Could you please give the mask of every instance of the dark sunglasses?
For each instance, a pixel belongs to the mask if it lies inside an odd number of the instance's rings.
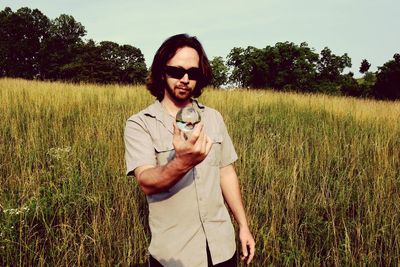
[[[202,74],[199,68],[195,68],[195,67],[189,69],[185,69],[180,67],[168,66],[166,66],[165,69],[166,74],[171,77],[175,79],[181,79],[187,72],[189,80],[198,80],[201,78]]]

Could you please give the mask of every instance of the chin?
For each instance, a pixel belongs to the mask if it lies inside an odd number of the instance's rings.
[[[175,95],[174,100],[179,103],[183,103],[187,101],[190,101],[191,96],[190,98],[190,96],[186,97],[178,97],[176,96]]]

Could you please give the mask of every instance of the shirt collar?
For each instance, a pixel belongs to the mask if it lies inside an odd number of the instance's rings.
[[[159,100],[154,100],[156,101],[145,110],[145,114],[163,121],[166,111]],[[192,98],[193,107],[200,112],[204,112],[205,106],[200,103],[195,99]]]

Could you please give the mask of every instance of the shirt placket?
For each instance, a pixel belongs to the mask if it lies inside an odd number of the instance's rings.
[[[199,216],[201,222],[204,230],[204,223],[206,222],[207,218],[206,200],[205,198],[203,180],[202,182],[201,176],[197,168],[194,168],[193,175],[194,173],[194,181],[197,198],[197,200]]]

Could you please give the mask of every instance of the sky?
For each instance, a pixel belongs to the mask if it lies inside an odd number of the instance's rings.
[[[216,56],[226,57],[232,48],[252,46],[259,48],[273,46],[278,42],[288,41],[297,44],[305,42],[318,53],[327,45],[335,55],[348,54],[352,60],[352,67],[344,72],[353,71],[356,77],[362,76],[358,71],[362,59],[367,59],[371,64],[370,71],[376,71],[377,67],[392,59],[395,53],[400,53],[400,17],[398,13],[400,6],[400,0],[253,0],[240,1],[236,0],[204,0],[200,1],[176,0],[83,0],[0,0],[0,10],[9,7],[15,11],[22,7],[36,8],[52,20],[62,14],[71,15],[86,28],[87,33],[84,39],[92,39],[97,42],[104,41],[111,41],[121,44],[130,44],[140,49],[145,57],[147,66],[151,65],[154,54],[163,41],[174,34],[185,33],[198,37],[210,59]]]

